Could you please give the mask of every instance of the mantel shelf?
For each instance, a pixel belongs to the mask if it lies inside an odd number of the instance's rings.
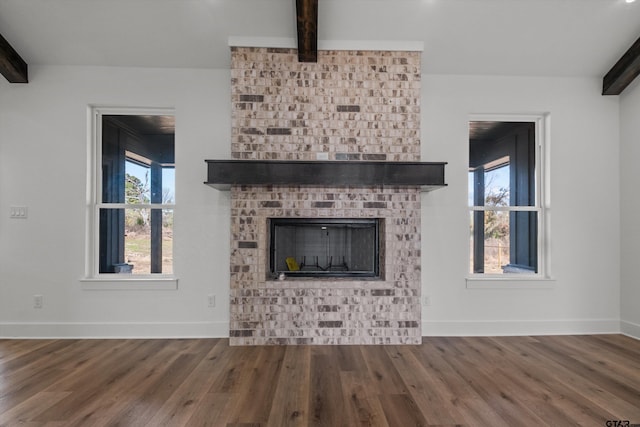
[[[420,187],[422,191],[431,191],[446,186],[444,174],[446,162],[397,162],[375,161],[295,161],[263,160],[206,160],[208,171],[206,184],[223,191],[229,190],[232,185],[284,185],[307,186],[350,186],[354,187],[373,186],[393,186]]]

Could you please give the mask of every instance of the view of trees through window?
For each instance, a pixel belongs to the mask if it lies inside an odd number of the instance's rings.
[[[535,124],[530,122],[471,121],[470,125],[469,144],[469,168],[468,201],[470,212],[469,234],[470,254],[470,272],[474,274],[536,274],[538,269],[538,201],[536,195],[536,147]]]
[[[150,221],[152,209],[142,208],[125,209],[125,259],[127,263],[133,266],[132,273],[139,274],[149,274],[151,270],[151,225]],[[125,198],[127,204],[140,205],[147,205],[151,203],[150,192],[150,168],[139,165],[131,161],[126,161],[125,170]],[[173,209],[154,209],[152,210],[161,212],[162,228],[162,272],[170,275],[173,271]],[[162,170],[163,187],[162,192],[162,204],[174,204],[174,168],[166,168]]]
[[[510,264],[510,249],[509,212],[490,210],[486,210],[483,215],[484,233],[484,273],[497,274],[502,273],[502,266]],[[510,194],[509,175],[510,177],[509,163],[505,163],[484,172],[484,206],[501,207],[509,206]],[[469,176],[471,189],[473,186],[473,172]],[[470,226],[471,230],[472,237],[474,224],[472,215]],[[473,245],[473,238],[470,243]]]
[[[99,250],[98,273],[165,274],[173,274],[173,231],[175,196],[175,117],[168,115],[114,115],[102,115],[101,152],[101,194],[99,198]]]

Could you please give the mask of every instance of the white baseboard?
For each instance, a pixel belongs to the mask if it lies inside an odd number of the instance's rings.
[[[567,320],[545,321],[426,321],[422,322],[422,336],[521,336],[544,335],[572,335],[621,333],[620,321],[616,319],[598,319],[596,320]]]
[[[55,323],[0,323],[0,338],[28,338],[32,339],[41,338],[47,339],[64,338],[84,338],[88,339],[95,338],[227,338],[229,334],[229,324],[226,320],[218,322],[178,322],[172,323],[146,322],[88,323],[77,323],[73,322]]]
[[[621,332],[624,334],[634,338],[640,340],[640,324],[625,321],[621,321]]]
[[[226,320],[216,322],[179,322],[173,323],[145,322],[129,323],[125,322],[111,323],[0,323],[0,338],[42,338],[46,339],[67,338],[227,338],[229,334],[229,324]],[[591,334],[623,333],[640,340],[640,325],[615,319],[594,320],[521,321],[426,321],[422,323],[422,336],[505,336]]]

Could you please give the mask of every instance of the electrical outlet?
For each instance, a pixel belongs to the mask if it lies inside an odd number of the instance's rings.
[[[216,303],[216,298],[214,294],[210,294],[207,296],[208,306],[208,307],[212,308],[215,307]]]
[[[43,295],[34,295],[33,300],[33,307],[36,309],[42,309],[43,307]]]
[[[429,296],[424,296],[423,299],[423,306],[430,306],[431,304],[431,297]]]
[[[27,219],[28,215],[28,208],[25,206],[11,206],[10,209],[10,218],[15,219]]]

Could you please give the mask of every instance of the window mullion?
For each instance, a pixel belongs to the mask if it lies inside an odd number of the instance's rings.
[[[471,206],[468,208],[472,211],[498,211],[517,212],[521,211],[524,212],[528,211],[535,212],[540,212],[541,208],[538,206]]]
[[[176,204],[162,204],[158,203],[154,204],[153,203],[149,204],[138,204],[116,203],[98,203],[97,206],[98,208],[111,209],[174,209]]]

